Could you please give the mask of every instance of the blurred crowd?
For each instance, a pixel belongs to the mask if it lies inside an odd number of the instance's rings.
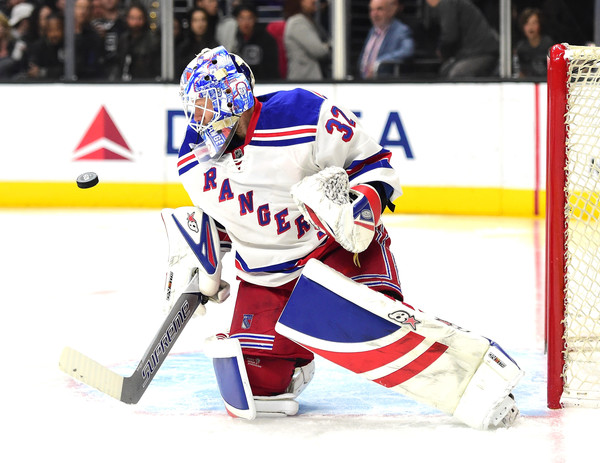
[[[356,80],[439,77],[448,78],[499,76],[499,0],[349,0],[348,77]],[[178,78],[187,63],[204,48],[223,45],[230,51],[241,55],[261,81],[330,79],[332,75],[331,58],[331,9],[328,0],[245,1],[241,0],[173,0],[174,80]],[[160,0],[74,0],[75,73],[78,80],[119,82],[161,80]],[[65,64],[65,0],[0,0],[0,81],[64,80]],[[587,44],[593,41],[594,0],[512,0],[512,24],[513,78],[544,78],[548,48],[555,43]]]

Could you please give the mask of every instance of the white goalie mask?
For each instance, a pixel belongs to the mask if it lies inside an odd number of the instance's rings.
[[[190,148],[200,162],[213,158],[217,158],[222,155],[234,135],[242,113],[254,106],[254,77],[249,67],[239,56],[228,53],[223,46],[210,49],[205,49],[188,64],[181,77],[180,84],[180,95],[188,125],[199,134],[199,143]]]

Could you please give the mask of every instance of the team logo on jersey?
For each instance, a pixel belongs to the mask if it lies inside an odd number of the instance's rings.
[[[194,216],[195,212],[190,213],[187,214],[187,223],[189,228],[194,232],[198,233],[199,231],[199,227],[197,222]]]
[[[129,161],[133,160],[132,152],[127,143],[104,106],[102,106],[75,150],[75,160],[79,161],[98,160],[122,160]]]
[[[388,314],[388,317],[402,325],[409,325],[412,329],[416,331],[416,325],[421,323],[421,321],[417,320],[415,317],[404,310],[399,310]]]
[[[242,328],[245,329],[249,329],[251,326],[254,314],[244,314],[243,317],[242,324]]]

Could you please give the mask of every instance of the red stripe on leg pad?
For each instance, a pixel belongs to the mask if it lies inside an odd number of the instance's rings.
[[[375,382],[389,388],[396,386],[419,374],[437,360],[449,347],[436,342],[433,345],[417,358],[405,366],[390,374],[381,378],[373,380]]]
[[[407,353],[411,351],[422,342],[425,338],[417,333],[409,332],[405,336],[389,345],[380,347],[375,350],[370,350],[363,352],[334,352],[316,348],[312,346],[305,346],[306,348],[327,359],[358,374],[366,372],[383,366],[403,356]]]

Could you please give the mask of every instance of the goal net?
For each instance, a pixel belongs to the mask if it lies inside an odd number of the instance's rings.
[[[547,267],[546,295],[548,358],[548,408],[558,408],[568,406],[600,407],[600,150],[600,47],[581,47],[559,44],[551,48],[548,64],[548,110],[546,243],[547,249],[546,263]]]

